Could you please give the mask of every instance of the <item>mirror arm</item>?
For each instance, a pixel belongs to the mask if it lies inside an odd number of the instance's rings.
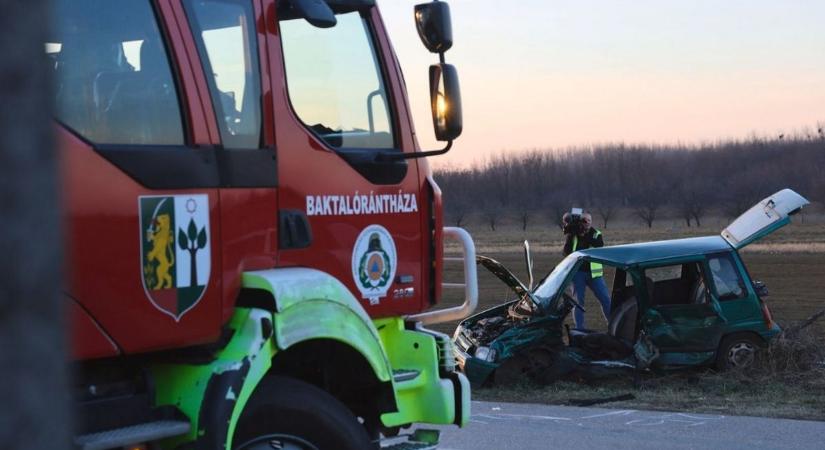
[[[451,148],[454,141],[451,140],[447,142],[446,147],[440,150],[406,153],[379,153],[375,160],[380,161],[392,161],[410,159],[421,158],[440,155],[447,153]]]

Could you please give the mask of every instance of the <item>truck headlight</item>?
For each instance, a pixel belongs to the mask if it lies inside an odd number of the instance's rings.
[[[483,360],[487,362],[494,362],[496,355],[496,351],[488,347],[480,346],[476,350],[474,356],[479,359]]]

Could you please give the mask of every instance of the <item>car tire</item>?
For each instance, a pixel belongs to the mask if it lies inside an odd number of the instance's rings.
[[[254,392],[240,418],[233,437],[233,450],[269,450],[275,448],[295,450],[360,450],[377,448],[376,444],[371,441],[364,427],[344,404],[328,393],[315,386],[291,378],[274,376],[264,379]]]
[[[740,370],[749,368],[754,364],[764,346],[764,342],[759,338],[751,334],[744,333],[742,334],[736,334],[725,337],[721,342],[717,351],[715,363],[716,369],[721,371],[730,370]]]

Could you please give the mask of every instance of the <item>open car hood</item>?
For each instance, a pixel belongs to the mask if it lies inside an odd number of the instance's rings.
[[[732,222],[721,234],[724,239],[737,250],[777,230],[790,222],[790,216],[796,213],[804,206],[809,204],[808,200],[790,189],[784,189],[759,202]]]
[[[528,292],[527,287],[510,271],[499,262],[489,257],[479,255],[476,257],[477,263],[482,265],[508,286],[521,298]]]

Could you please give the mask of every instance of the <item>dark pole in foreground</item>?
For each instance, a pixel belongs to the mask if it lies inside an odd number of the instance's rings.
[[[56,151],[52,136],[50,87],[43,47],[49,22],[48,2],[44,0],[0,0],[0,141],[0,447],[7,450],[68,449],[70,441],[66,365],[66,338],[69,334],[64,330],[60,295],[61,285],[62,241],[57,193],[58,184]]]

